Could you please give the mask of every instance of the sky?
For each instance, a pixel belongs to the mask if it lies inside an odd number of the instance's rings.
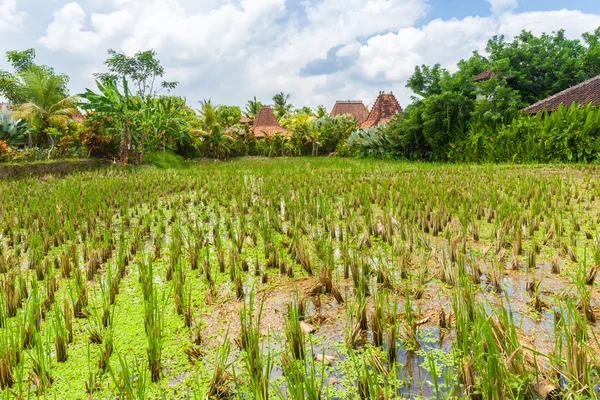
[[[70,88],[72,93],[81,93],[86,87],[94,88],[93,73],[105,71],[103,64],[108,48],[132,55],[139,50],[155,49],[167,72],[165,79],[179,82],[178,88],[171,93],[185,97],[189,105],[196,108],[199,100],[211,98],[214,103],[243,106],[254,96],[268,105],[274,94],[283,91],[291,94],[291,101],[296,107],[324,105],[329,111],[337,100],[363,100],[368,106],[373,103],[379,91],[393,91],[403,107],[410,103],[411,92],[405,86],[416,65],[440,63],[443,67],[454,70],[457,62],[470,56],[473,50],[484,51],[487,40],[494,35],[503,34],[510,39],[526,28],[536,34],[564,29],[568,37],[575,38],[600,26],[600,0],[231,0],[0,0],[0,54],[15,49],[36,48],[38,63],[49,65],[71,77]],[[5,59],[0,58],[0,69],[10,69]]]

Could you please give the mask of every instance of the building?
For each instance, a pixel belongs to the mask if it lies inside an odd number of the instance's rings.
[[[259,111],[255,119],[254,119],[251,131],[256,138],[263,138],[266,136],[270,136],[274,135],[278,133],[285,136],[289,135],[291,133],[285,128],[281,127],[273,113],[272,109],[268,106],[263,106]]]
[[[380,92],[378,97],[367,118],[361,125],[363,129],[384,124],[388,122],[396,115],[403,112],[402,108],[395,97],[392,92],[388,93]]]
[[[600,105],[600,75],[599,75],[547,98],[537,102],[524,109],[523,112],[529,114],[535,114],[540,111],[545,110],[549,112],[555,111],[561,105],[568,107],[575,103],[580,104],[591,103],[595,105]]]
[[[478,83],[482,82],[487,81],[497,76],[497,75],[503,77],[508,81],[512,80],[515,76],[511,74],[506,75],[502,74],[498,75],[497,73],[490,70],[487,70],[475,76],[472,80],[473,82]],[[481,86],[477,85],[476,100],[490,100],[492,96],[483,92]]]
[[[337,116],[346,115],[350,115],[354,117],[356,121],[359,126],[368,118],[369,112],[368,110],[362,101],[353,101],[350,100],[346,101],[337,101],[331,111],[330,116],[332,118]]]

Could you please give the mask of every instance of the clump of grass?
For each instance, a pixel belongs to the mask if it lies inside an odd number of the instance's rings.
[[[252,398],[260,400],[267,400],[269,392],[269,375],[272,368],[272,362],[270,352],[265,356],[260,345],[260,326],[263,308],[262,301],[257,311],[256,319],[255,316],[254,291],[251,291],[240,312],[240,336],[236,341],[240,349],[244,352],[243,357],[245,370],[249,380],[249,388]]]
[[[133,362],[129,361],[123,356],[119,354],[119,358],[120,372],[115,371],[113,368],[109,368],[111,379],[118,390],[121,397],[128,400],[148,398],[147,392],[148,382],[148,373],[146,369],[142,367],[137,358],[133,358]]]
[[[385,300],[383,294],[377,294],[374,299],[374,310],[371,314],[370,321],[372,336],[372,340],[373,346],[379,347],[383,346],[385,324],[384,309]]]
[[[144,308],[145,314],[144,321],[144,325],[147,337],[147,345],[148,366],[150,373],[152,382],[157,382],[161,376],[161,361],[163,341],[164,319],[163,320],[164,306],[164,298],[160,299],[157,289],[154,284],[154,276],[152,260],[149,257],[146,266],[146,272],[143,278],[142,285],[144,297]]]
[[[64,362],[68,359],[67,347],[69,339],[73,335],[69,331],[68,319],[69,317],[63,314],[64,311],[59,304],[55,304],[54,311],[54,317],[53,321],[55,333],[54,341],[56,358],[57,362]]]
[[[46,350],[41,335],[36,331],[33,341],[34,341],[33,350],[31,354],[32,362],[32,372],[31,379],[32,383],[36,388],[37,396],[43,396],[53,383],[54,379],[52,375],[50,364],[49,354]]]
[[[227,371],[231,364],[228,362],[230,351],[229,333],[227,332],[223,338],[223,342],[219,347],[216,354],[214,362],[214,371],[210,381],[206,396],[207,398],[212,399],[214,398],[219,399],[228,398],[232,378],[231,374]]]
[[[304,360],[306,354],[304,333],[300,323],[300,319],[301,317],[298,296],[296,293],[296,299],[287,305],[287,317],[285,323],[285,331],[287,342],[288,353],[291,354],[294,359],[299,360]]]

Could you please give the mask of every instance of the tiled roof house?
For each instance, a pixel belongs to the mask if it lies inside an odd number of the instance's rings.
[[[495,73],[490,70],[485,70],[487,71],[484,71],[473,78],[473,82],[477,82],[484,81],[490,79],[495,76]]]
[[[252,132],[256,138],[263,138],[267,136],[275,135],[277,133],[284,135],[289,135],[290,131],[285,128],[281,127],[276,118],[271,108],[267,106],[263,106],[259,111],[256,117],[253,122],[252,128]]]
[[[361,128],[368,128],[389,122],[396,114],[404,112],[402,108],[399,104],[393,93],[380,92],[378,97],[366,120],[361,124]]]
[[[361,124],[368,118],[369,112],[368,110],[362,101],[352,101],[337,101],[331,111],[330,116],[332,118],[336,116],[345,115],[352,115],[356,120],[359,125]]]
[[[584,104],[588,102],[596,105],[600,105],[600,75],[595,77],[540,101],[531,105],[522,111],[528,114],[534,114],[545,109],[547,112],[555,111],[561,104],[567,107],[571,106],[573,103]]]
[[[487,70],[477,75],[473,78],[473,82],[479,82],[488,80],[496,76],[498,74],[497,73],[490,70]],[[515,77],[514,75],[510,74],[503,74],[499,75],[502,76],[507,79],[511,79]]]

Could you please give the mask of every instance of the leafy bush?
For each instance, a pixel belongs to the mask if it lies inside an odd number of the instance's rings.
[[[149,164],[161,169],[174,168],[181,168],[187,165],[183,157],[174,153],[167,151],[161,152],[155,152],[149,153],[144,156],[144,160],[146,164]]]
[[[466,139],[453,144],[454,151],[448,155],[451,161],[512,162],[541,162],[545,163],[560,162],[596,162],[600,160],[600,145],[597,141],[600,137],[600,108],[590,104],[581,106],[574,104],[568,108],[563,106],[551,113],[543,111],[534,116],[526,115],[520,115],[516,117],[508,124],[488,124],[472,123],[469,127]]]
[[[112,117],[106,115],[98,114],[94,112],[88,112],[84,117],[84,122],[77,134],[78,139],[88,151],[89,155],[103,158],[116,157],[119,151],[118,144],[118,138],[113,132],[113,127],[114,121]]]

